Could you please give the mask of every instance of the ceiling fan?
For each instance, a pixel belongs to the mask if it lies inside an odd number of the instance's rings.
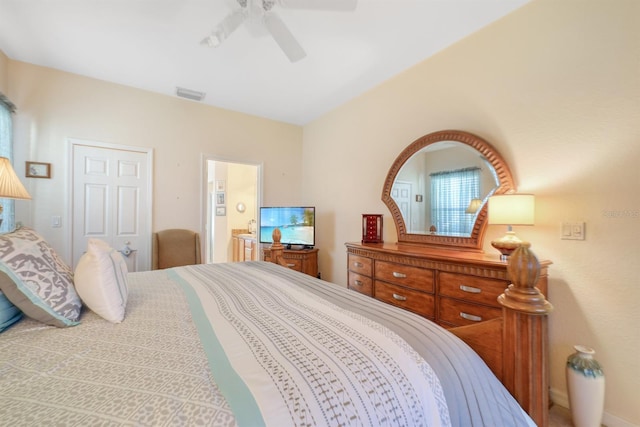
[[[305,57],[306,53],[277,13],[272,10],[276,5],[283,8],[296,9],[319,10],[348,11],[355,9],[358,0],[236,0],[241,7],[227,15],[214,29],[211,34],[202,40],[201,44],[211,47],[217,47],[227,38],[244,22],[248,19],[256,20],[261,22],[291,62],[297,62]]]

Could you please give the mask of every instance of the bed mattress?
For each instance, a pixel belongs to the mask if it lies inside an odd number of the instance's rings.
[[[27,318],[0,335],[0,418],[3,425],[302,425],[394,425],[517,426],[534,424],[484,363],[465,343],[432,322],[335,285],[270,263],[254,262],[203,265],[129,274],[129,298],[124,322],[111,324],[85,308],[79,325],[68,328],[49,327]]]

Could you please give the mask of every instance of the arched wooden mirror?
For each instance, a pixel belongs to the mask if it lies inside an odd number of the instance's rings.
[[[416,140],[401,152],[389,170],[382,192],[382,199],[389,209],[396,226],[399,242],[462,250],[481,251],[487,216],[487,199],[494,194],[501,194],[515,190],[511,172],[500,154],[485,140],[468,132],[453,130],[445,130],[426,135]]]

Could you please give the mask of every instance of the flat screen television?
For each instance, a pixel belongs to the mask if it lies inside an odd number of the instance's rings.
[[[260,207],[259,235],[261,243],[273,243],[272,236],[274,228],[279,228],[281,233],[281,243],[289,248],[296,246],[304,248],[312,248],[315,244],[315,207]]]

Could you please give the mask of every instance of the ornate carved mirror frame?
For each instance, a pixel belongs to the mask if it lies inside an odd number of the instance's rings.
[[[487,204],[485,203],[477,214],[470,237],[451,236],[432,234],[416,234],[408,233],[401,211],[395,201],[391,196],[392,188],[399,172],[403,165],[415,154],[429,145],[445,141],[454,141],[465,144],[474,149],[494,168],[499,184],[493,194],[502,194],[516,190],[510,169],[499,153],[485,140],[473,134],[457,130],[445,130],[428,134],[416,140],[403,150],[393,163],[388,173],[383,186],[382,199],[390,211],[396,227],[398,236],[398,243],[402,243],[451,249],[481,252],[487,219]]]

